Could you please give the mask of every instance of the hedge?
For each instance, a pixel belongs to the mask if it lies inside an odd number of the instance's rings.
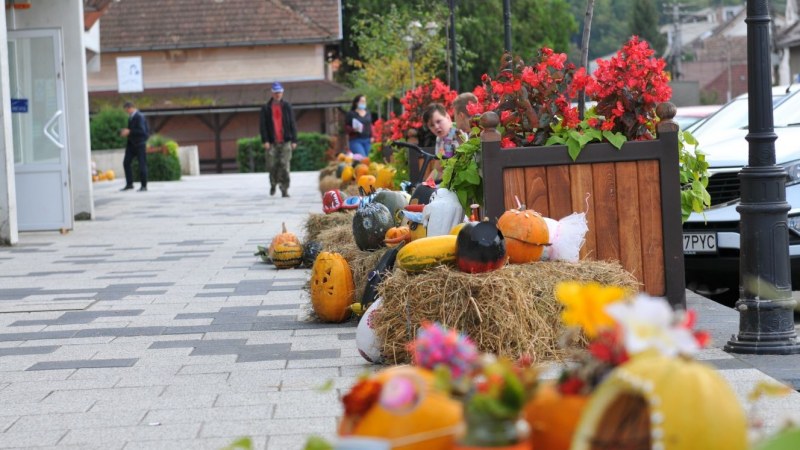
[[[325,154],[331,143],[330,137],[320,133],[307,133],[303,132],[298,134],[298,146],[292,153],[291,166],[291,171],[314,171],[326,166]],[[257,172],[266,172],[268,165],[267,158],[260,137],[238,139],[237,144],[237,160],[240,172],[244,173]]]
[[[125,148],[127,140],[125,137],[120,136],[120,130],[127,127],[128,119],[128,115],[124,110],[116,108],[106,108],[97,113],[90,121],[91,150],[100,150]]]
[[[178,153],[178,146],[177,142],[164,136],[157,134],[153,134],[148,140],[147,147],[157,147],[166,146],[168,153],[147,153],[148,181],[178,181],[181,177],[181,168]],[[138,159],[134,159],[132,166],[135,181],[139,181]]]

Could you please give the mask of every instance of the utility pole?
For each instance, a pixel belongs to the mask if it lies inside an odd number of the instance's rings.
[[[673,72],[672,77],[675,81],[682,77],[681,59],[682,61],[682,45],[681,26],[680,9],[682,5],[675,3],[672,6],[672,11],[674,31],[673,36],[672,56],[673,60]]]

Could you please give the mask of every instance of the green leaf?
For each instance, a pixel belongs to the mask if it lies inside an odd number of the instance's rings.
[[[697,146],[698,142],[691,132],[687,131],[683,131],[682,133],[684,141],[688,144],[692,146]]]
[[[602,132],[603,137],[617,149],[621,149],[622,145],[628,140],[623,134],[619,133],[614,133],[607,130]]]
[[[468,210],[469,205],[468,204],[468,196],[466,191],[462,190],[457,190],[456,193],[462,206],[465,210],[465,211]]]
[[[545,143],[545,145],[549,146],[550,145],[563,145],[566,143],[564,138],[563,136],[554,134],[549,137]]]
[[[252,441],[250,437],[244,437],[235,441],[229,445],[223,448],[222,450],[252,450]]]
[[[576,141],[570,138],[567,142],[568,152],[573,161],[575,161],[579,155],[581,150],[581,148],[580,144]]]
[[[318,436],[310,436],[303,450],[333,450],[334,446],[324,439]]]

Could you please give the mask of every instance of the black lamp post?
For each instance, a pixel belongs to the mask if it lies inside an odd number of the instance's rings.
[[[449,14],[449,22],[450,24],[449,29],[450,33],[449,37],[452,62],[452,69],[453,71],[451,88],[457,92],[459,91],[458,69],[457,60],[457,49],[455,23],[455,14],[456,0],[448,0]]]
[[[740,314],[739,333],[724,346],[727,352],[755,354],[787,354],[800,353],[800,346],[794,326],[790,271],[787,216],[790,206],[786,201],[785,185],[787,172],[776,164],[774,141],[778,138],[774,132],[771,87],[770,18],[767,0],[747,0],[747,33],[749,132],[746,137],[749,144],[749,161],[739,174],[741,186],[741,202],[737,209],[740,214],[740,298],[735,305]]]

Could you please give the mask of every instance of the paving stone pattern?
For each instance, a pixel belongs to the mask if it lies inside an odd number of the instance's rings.
[[[282,450],[300,449],[310,434],[333,437],[341,410],[339,398],[363,372],[377,369],[366,364],[355,349],[355,323],[321,324],[307,320],[308,298],[301,288],[308,279],[308,270],[277,271],[252,255],[257,244],[266,244],[285,221],[289,230],[302,235],[301,223],[309,212],[320,211],[316,173],[292,174],[291,199],[269,196],[266,175],[252,174],[187,177],[175,183],[150,183],[148,193],[118,192],[122,182],[95,184],[96,220],[78,223],[71,233],[23,233],[18,247],[0,249],[0,448],[199,448],[218,449],[245,435],[253,437],[256,448]],[[770,379],[752,363],[711,348],[700,356],[718,367],[742,397],[757,380]],[[716,310],[699,299],[691,299],[722,334],[737,320],[731,311]],[[781,416],[800,411],[797,396],[766,406],[767,426],[777,427]],[[330,382],[335,389],[322,392],[318,388]]]

